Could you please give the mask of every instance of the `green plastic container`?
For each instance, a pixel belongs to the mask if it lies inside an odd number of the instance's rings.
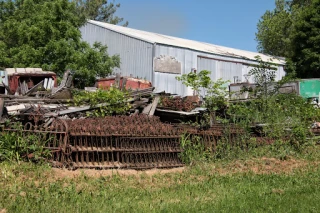
[[[318,99],[320,92],[320,79],[303,79],[299,81],[299,92],[300,96],[305,97],[303,98],[308,98],[317,97]]]

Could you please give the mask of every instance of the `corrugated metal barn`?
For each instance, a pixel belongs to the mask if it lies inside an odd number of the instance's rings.
[[[184,39],[148,32],[91,20],[79,30],[81,30],[83,40],[92,44],[96,41],[108,46],[108,53],[111,55],[120,55],[121,61],[121,65],[120,69],[116,69],[114,73],[120,73],[123,75],[131,75],[148,80],[152,82],[158,92],[163,91],[184,96],[193,94],[191,89],[186,87],[176,80],[175,77],[182,74],[186,74],[195,69],[199,71],[204,70],[210,70],[212,80],[216,80],[220,78],[228,80],[232,83],[246,81],[246,75],[253,67],[249,65],[257,64],[254,57],[258,55],[265,61],[269,60],[271,57],[263,54],[224,47],[206,43]],[[278,69],[276,73],[276,80],[280,79],[285,75],[284,68],[285,61],[280,59],[273,59],[273,63],[278,64]],[[253,78],[248,80],[253,83]]]

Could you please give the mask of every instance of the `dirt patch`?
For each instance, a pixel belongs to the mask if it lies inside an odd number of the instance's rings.
[[[184,166],[179,168],[167,169],[154,169],[142,171],[132,170],[104,170],[84,169],[80,169],[73,171],[62,169],[53,168],[52,171],[54,173],[54,177],[57,179],[72,178],[76,178],[80,176],[84,175],[88,177],[100,177],[117,175],[124,176],[135,176],[146,175],[151,176],[159,174],[177,173],[181,173],[185,170]]]
[[[320,162],[312,162],[304,160],[292,159],[285,160],[281,160],[274,158],[268,158],[264,157],[264,158],[253,159],[249,160],[238,160],[233,162],[226,165],[219,165],[213,164],[213,172],[221,175],[225,175],[239,173],[247,173],[251,172],[257,174],[272,174],[270,173],[279,174],[286,173],[286,174],[294,172],[296,170],[306,169],[310,166],[315,166],[320,165]],[[63,179],[65,178],[70,179],[79,177],[84,175],[88,177],[92,177],[96,178],[116,175],[123,176],[134,176],[138,177],[142,175],[151,176],[162,174],[181,173],[186,170],[185,166],[180,168],[166,169],[154,169],[142,171],[132,170],[104,170],[84,169],[80,169],[73,171],[62,169],[53,168],[52,171],[53,175],[50,175],[51,178],[54,177],[54,179]],[[201,179],[201,177],[197,177],[196,179]]]
[[[273,173],[277,174],[284,173],[291,173],[296,170],[299,169],[304,169],[308,167],[309,166],[315,165],[319,165],[320,163],[320,162],[311,162],[303,160],[291,159],[285,160],[281,160],[273,158],[267,158],[263,157],[263,158],[249,160],[243,161],[236,161],[227,165],[223,167],[219,167],[215,169],[217,173],[224,175],[238,173],[252,172],[256,174],[269,174]]]

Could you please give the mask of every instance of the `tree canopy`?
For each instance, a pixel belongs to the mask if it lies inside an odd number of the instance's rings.
[[[298,77],[302,78],[315,77],[320,77],[319,54],[320,35],[319,37],[320,28],[319,11],[320,11],[319,0],[275,0],[276,5],[275,9],[266,11],[259,21],[257,26],[258,30],[256,34],[256,39],[258,43],[257,48],[259,52],[276,56],[286,57],[287,61],[287,71],[296,73]]]
[[[87,19],[110,23],[115,25],[120,24],[124,21],[124,19],[117,16],[115,16],[115,14],[118,8],[120,8],[120,4],[115,4],[113,0],[113,2],[109,2],[108,0],[73,0],[76,4],[78,10],[80,14],[84,14]],[[127,26],[128,25],[128,21],[127,21],[122,24],[123,26]]]
[[[81,34],[78,28],[85,23],[86,19],[85,14],[79,14],[76,4],[67,0],[6,0],[0,2],[0,67],[40,67],[46,70],[55,71],[59,76],[67,69],[71,69],[75,71],[76,82],[82,87],[88,85],[92,85],[97,76],[104,77],[111,73],[112,68],[120,66],[120,60],[118,56],[109,56],[107,53],[107,47],[97,43],[92,47],[87,43],[81,40]]]
[[[292,21],[290,12],[288,10],[288,6],[285,0],[276,0],[276,8],[272,11],[267,10],[263,16],[262,16],[257,25],[258,31],[256,34],[256,39],[258,43],[258,47],[257,48],[259,52],[276,56],[282,56],[282,57],[286,56],[288,51],[287,46],[289,42],[288,38],[291,30]]]
[[[311,4],[307,6],[297,14],[297,16],[293,24],[293,28],[292,32],[290,36],[291,44],[291,51],[288,57],[289,62],[295,67],[296,71],[298,77],[311,78],[320,78],[320,0],[313,0]]]

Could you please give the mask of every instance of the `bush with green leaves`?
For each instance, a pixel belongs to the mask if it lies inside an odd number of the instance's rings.
[[[110,115],[114,115],[125,114],[130,109],[130,105],[128,101],[128,93],[120,90],[114,87],[110,87],[108,90],[104,90],[100,89],[94,92],[82,91],[79,92],[74,95],[74,101],[77,106],[85,104],[89,104],[95,110],[88,112],[88,116],[99,117],[104,117]]]
[[[44,136],[33,134],[26,135],[21,131],[17,131],[15,132],[5,132],[1,134],[0,139],[0,161],[19,162],[23,161],[30,160],[40,161],[50,156],[50,153],[48,149],[45,149],[45,144],[51,139]]]
[[[250,127],[257,125],[261,125],[263,130],[261,133],[267,137],[278,140],[284,140],[299,150],[308,142],[308,138],[312,136],[310,129],[314,122],[320,120],[320,110],[316,108],[303,98],[295,94],[276,94],[272,96],[267,96],[268,100],[266,103],[264,99],[257,99],[247,102],[230,104],[228,111],[228,113],[231,117],[232,122],[236,123],[250,131]]]
[[[183,150],[183,151],[180,155],[180,157],[185,164],[191,165],[195,163],[195,162],[206,161],[210,159],[211,157],[211,152],[205,148],[205,147],[201,138],[197,136],[192,136],[187,134],[183,134],[181,137],[181,146]]]
[[[201,91],[205,91],[204,103],[204,107],[206,107],[209,113],[204,115],[204,121],[211,124],[215,121],[220,119],[216,115],[217,110],[225,108],[227,105],[227,99],[229,95],[226,84],[230,81],[227,81],[220,79],[216,81],[212,81],[210,77],[210,71],[206,70],[203,70],[197,73],[195,72],[191,72],[187,74],[184,74],[180,77],[176,77],[177,80],[182,82],[185,85],[192,88],[194,92],[194,95],[199,95]]]
[[[177,80],[182,82],[182,83],[188,87],[191,87],[194,92],[194,95],[199,95],[200,92],[202,88],[208,88],[211,83],[210,74],[211,72],[207,70],[203,70],[198,73],[193,71],[189,72],[191,73],[181,75],[176,77]]]

